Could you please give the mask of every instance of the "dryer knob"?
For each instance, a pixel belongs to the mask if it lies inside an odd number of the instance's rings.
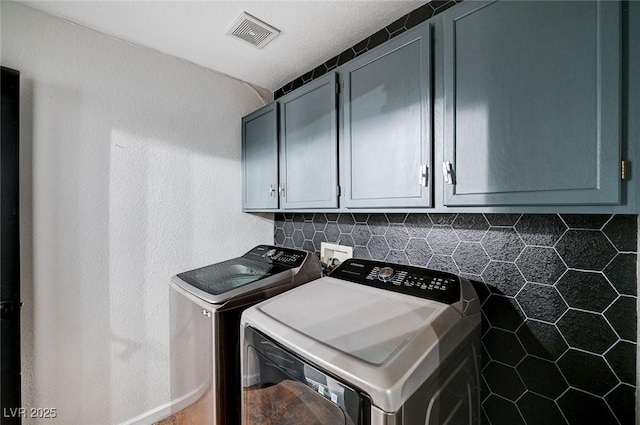
[[[391,280],[394,274],[394,270],[390,267],[383,267],[378,273],[378,279],[384,282],[387,282]]]

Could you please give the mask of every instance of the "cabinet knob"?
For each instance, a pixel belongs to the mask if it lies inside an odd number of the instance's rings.
[[[273,197],[274,197],[276,192],[276,188],[275,185],[270,185],[270,196]]]

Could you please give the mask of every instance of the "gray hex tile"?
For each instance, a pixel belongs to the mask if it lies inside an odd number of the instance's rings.
[[[336,213],[326,213],[324,214],[328,222],[337,222],[338,219],[340,214]]]
[[[390,224],[403,224],[408,214],[404,213],[387,213],[385,214]]]
[[[567,228],[558,215],[554,214],[524,214],[515,226],[517,231],[527,245],[545,246],[552,247],[561,237]]]
[[[294,213],[292,221],[295,229],[301,230],[304,223],[304,218],[303,214],[298,213]]]
[[[523,275],[528,281],[533,282],[549,284],[554,284],[562,275],[566,270],[566,266],[560,258],[555,250],[551,248],[526,246],[516,262],[516,264]]]
[[[283,246],[289,248],[296,248],[291,237],[286,237],[284,242]]]
[[[302,230],[303,236],[304,234],[305,239],[309,240],[313,239],[313,237],[315,233],[315,229],[313,223],[306,221],[303,225]]]
[[[321,251],[321,243],[323,242],[327,242],[325,234],[321,231],[316,231],[313,237],[313,242],[315,249],[316,253]]]
[[[637,325],[636,320],[632,320],[636,317],[637,301],[635,297],[620,296],[605,312],[605,316],[620,338],[630,341],[636,341],[637,337]]]
[[[567,423],[558,406],[555,402],[539,395],[529,391],[522,398],[517,401],[517,406],[526,419],[532,420],[534,417],[537,423],[547,425],[566,425]]]
[[[304,222],[310,221],[308,222],[313,221],[314,215],[314,213],[304,213],[302,214]]]
[[[366,246],[371,238],[371,233],[368,226],[362,223],[357,223],[354,227],[351,234],[356,245]]]
[[[315,213],[313,219],[313,224],[315,228],[315,230],[320,231],[324,231],[327,221],[326,217],[324,213]]]
[[[524,243],[513,228],[500,228],[492,227],[485,235],[481,242],[487,253],[492,260],[511,261],[515,261],[524,248]]]
[[[493,419],[492,420],[491,424],[500,425],[525,425],[525,421],[523,419],[514,402],[510,401],[492,393],[482,404],[482,408],[488,417]],[[501,422],[493,422],[497,420]]]
[[[292,221],[286,221],[284,224],[283,229],[286,237],[290,237],[292,236],[295,229]]]
[[[555,363],[550,361],[537,358],[529,355],[517,366],[517,369],[528,390],[529,390],[552,399],[554,399],[561,395],[567,388],[568,384]]]
[[[459,214],[451,225],[461,241],[479,242],[484,236],[490,225],[482,214]]]
[[[553,323],[557,320],[564,314],[568,307],[556,289],[552,286],[533,283],[527,283],[516,297],[523,310],[528,318],[540,320]]]
[[[284,220],[287,221],[292,221],[294,217],[294,214],[292,213],[285,213],[281,215],[285,216],[284,217]]]
[[[516,370],[512,367],[495,362],[491,362],[482,370],[482,375],[492,393],[497,394],[510,400],[513,401],[517,400],[525,391],[525,387]]]
[[[529,354],[552,361],[557,360],[569,347],[555,325],[550,324],[535,320],[527,319],[525,323],[515,332],[523,346]]]
[[[328,222],[324,230],[325,236],[328,242],[337,242],[340,235],[340,230],[336,222]]]
[[[296,229],[293,233],[292,238],[295,247],[300,248],[301,248],[304,243],[305,238],[301,230]]]
[[[355,221],[353,217],[350,213],[340,213],[337,221],[338,225],[339,228],[341,233],[351,233],[354,227],[355,223]]]
[[[600,230],[609,219],[610,219],[611,215],[609,214],[602,215],[594,214],[562,214],[561,216],[567,225],[572,229],[585,229]]]
[[[605,354],[605,357],[610,366],[620,381],[632,385],[636,385],[636,363],[631,360],[636,358],[636,352],[637,348],[636,344],[624,341],[619,341],[614,347]]]
[[[520,218],[522,214],[492,214],[486,213],[488,214],[483,214],[491,226],[514,226]]]
[[[619,251],[637,251],[637,216],[633,215],[614,215],[610,221],[604,227],[603,231]]]
[[[405,220],[404,224],[410,236],[416,238],[426,238],[433,225],[427,213],[415,213],[413,214],[409,214]]]
[[[570,307],[601,313],[617,298],[617,293],[601,273],[569,270],[557,283],[556,287],[562,295]]]
[[[354,213],[352,215],[356,223],[366,223],[369,217],[369,214],[359,213]]]
[[[483,310],[491,326],[501,329],[511,331],[515,331],[521,326],[525,319],[525,316],[517,302],[513,298],[492,294],[486,301],[483,306]]]
[[[371,258],[369,251],[366,247],[360,246],[356,246],[354,249],[353,254],[353,258],[361,259],[370,260]]]
[[[525,284],[525,280],[524,278],[514,263],[491,261],[482,273],[482,278],[492,292],[509,296],[515,296]]]
[[[430,213],[428,214],[431,220],[434,225],[451,225],[455,219],[457,215],[458,214],[440,213]]]
[[[429,246],[424,239],[410,239],[405,250],[407,256],[410,264],[422,267],[426,267],[433,254]]]
[[[397,264],[410,265],[410,263],[404,251],[398,250],[390,250],[385,259],[386,262],[393,263]]]
[[[284,215],[282,214],[277,213],[275,214],[274,215],[274,225],[276,229],[283,229],[284,227],[285,220],[284,219]]]
[[[435,270],[457,274],[461,273],[456,264],[451,256],[445,255],[433,255],[427,264],[427,268]]]
[[[283,229],[276,229],[275,233],[274,234],[274,241],[276,245],[282,245],[284,242],[285,238],[285,234]]]
[[[591,230],[568,230],[556,245],[556,249],[567,265],[572,268],[587,270],[601,271],[613,258],[617,252],[601,231]]]
[[[484,269],[489,262],[489,258],[486,254],[480,243],[476,242],[461,242],[452,255],[455,262],[462,273],[481,274]]]
[[[524,349],[513,332],[509,332],[495,328],[491,328],[482,338],[482,343],[491,359],[513,366],[515,366],[525,357],[526,353]]]
[[[375,235],[385,235],[386,231],[389,226],[389,222],[387,219],[386,215],[382,214],[371,214],[368,219],[367,223],[372,234]]]
[[[351,234],[341,233],[339,239],[339,244],[344,246],[353,247],[356,245],[353,238]]]
[[[315,252],[315,248],[313,242],[310,240],[305,240],[302,246],[302,249],[309,252]]]
[[[601,424],[616,424],[618,423],[605,402],[602,398],[575,389],[571,389],[559,398],[557,402],[567,420],[570,425]]]
[[[383,236],[378,236],[376,235],[371,238],[367,247],[369,251],[371,258],[375,260],[384,260],[389,252],[389,247],[386,240]]]
[[[605,352],[618,341],[618,337],[614,331],[601,314],[590,313],[571,309],[556,323],[558,328],[568,343],[570,347],[576,348],[598,354],[602,354]]]
[[[459,239],[451,227],[445,226],[434,226],[429,233],[427,237],[427,240],[434,254],[443,255],[451,255],[459,243]]]
[[[605,268],[604,273],[608,279],[614,286],[619,293],[625,295],[630,295],[637,296],[637,290],[636,276],[637,270],[637,255],[621,253],[617,255],[609,265]]]
[[[409,239],[409,235],[406,229],[403,225],[391,224],[385,233],[385,237],[391,249],[398,250],[404,250],[406,246]]]
[[[636,411],[635,407],[636,401],[636,390],[635,386],[621,384],[605,397],[606,401],[616,416],[620,423],[625,425],[627,424],[631,425],[636,424]]]
[[[591,354],[576,350],[570,349],[559,359],[558,364],[561,371],[571,386],[598,396],[603,396],[618,385],[618,380],[607,364],[602,356]],[[597,422],[586,422],[589,423],[599,423]]]

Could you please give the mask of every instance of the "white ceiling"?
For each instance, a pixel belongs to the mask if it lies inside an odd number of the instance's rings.
[[[78,24],[138,45],[148,47],[231,76],[263,88],[273,91],[338,54],[428,1],[409,0],[373,1],[266,1],[164,1],[154,0],[132,1],[45,1],[21,0],[26,4]],[[243,10],[280,30],[280,35],[261,50],[225,35]]]

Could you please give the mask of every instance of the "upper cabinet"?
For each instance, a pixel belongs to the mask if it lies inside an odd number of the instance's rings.
[[[247,116],[242,119],[242,156],[243,178],[243,210],[274,210],[278,208],[278,158],[277,103],[271,103]]]
[[[444,206],[454,206],[619,204],[621,197],[621,167],[620,6],[618,2],[524,1],[478,2],[465,2],[445,13],[443,18],[444,98],[444,169],[445,175]]]
[[[338,141],[336,91],[336,75],[332,72],[282,97],[279,101],[281,107],[280,128],[281,132],[280,143],[280,178],[282,209],[338,208]]]
[[[339,71],[341,83],[340,104],[341,119],[340,146],[340,184],[342,188],[341,206],[348,208],[421,207],[431,207],[431,133],[430,118],[431,92],[430,33],[427,24],[399,36],[346,64]]]

